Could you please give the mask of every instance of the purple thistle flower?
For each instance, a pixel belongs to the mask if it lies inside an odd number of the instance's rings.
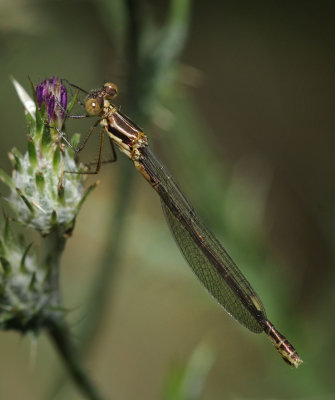
[[[37,86],[36,90],[37,100],[40,109],[43,102],[46,104],[48,119],[49,124],[56,123],[57,127],[61,128],[65,118],[65,114],[67,106],[67,92],[66,88],[57,77],[53,77],[45,80]]]

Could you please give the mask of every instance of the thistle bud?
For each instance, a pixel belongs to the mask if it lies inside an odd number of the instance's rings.
[[[75,161],[75,152],[63,143],[57,129],[61,129],[67,110],[67,92],[65,87],[58,78],[54,77],[44,81],[37,86],[34,96],[36,100],[35,112],[25,112],[30,132],[28,144],[28,151],[23,155],[15,149],[9,154],[14,167],[11,178],[5,172],[0,170],[0,178],[10,189],[10,194],[7,199],[19,222],[38,231],[44,236],[56,230],[61,234],[69,234],[73,229],[76,217],[82,204],[92,187],[85,191],[83,185],[85,175],[78,173],[84,169]],[[15,86],[22,102],[28,111],[28,104],[31,111],[31,99],[20,85],[15,81]],[[20,94],[24,91],[24,96]]]
[[[66,88],[60,81],[57,77],[53,77],[45,80],[37,86],[36,91],[37,100],[40,111],[44,101],[46,106],[47,120],[50,126],[55,126],[61,130],[66,114],[67,104],[67,92]]]

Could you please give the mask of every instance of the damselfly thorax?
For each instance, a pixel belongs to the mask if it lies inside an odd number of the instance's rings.
[[[104,100],[103,113],[101,124],[106,130],[109,136],[124,154],[125,154],[133,161],[139,161],[142,155],[140,149],[148,144],[147,137],[142,130],[138,127],[107,100]]]

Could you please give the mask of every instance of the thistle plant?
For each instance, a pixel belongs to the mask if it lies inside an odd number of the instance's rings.
[[[28,143],[28,151],[22,155],[17,149],[13,149],[9,155],[13,168],[12,177],[7,176],[1,170],[1,178],[9,186],[10,192],[8,201],[16,216],[16,220],[25,226],[35,229],[43,235],[47,235],[56,230],[61,234],[70,234],[74,226],[76,217],[86,196],[83,189],[83,175],[75,173],[66,173],[66,171],[77,171],[79,168],[76,163],[73,150],[62,143],[56,128],[62,129],[68,106],[66,88],[56,77],[46,80],[38,85],[34,94],[36,106],[35,113],[26,112],[26,117],[29,128]],[[32,100],[21,99],[26,107],[27,102]],[[68,107],[72,107],[73,101]]]
[[[0,329],[14,329],[24,333],[38,333],[43,329],[47,331],[64,360],[66,365],[76,382],[89,398],[96,399],[100,398],[77,361],[76,351],[73,347],[64,317],[65,311],[61,304],[59,289],[59,275],[60,261],[67,239],[72,233],[78,213],[84,201],[95,185],[84,190],[85,175],[71,172],[82,171],[83,167],[77,164],[74,150],[64,144],[57,130],[64,129],[64,121],[76,101],[76,95],[68,105],[66,88],[59,79],[53,77],[39,84],[35,90],[33,86],[33,100],[16,80],[12,80],[24,107],[29,130],[27,151],[22,155],[16,148],[8,154],[13,166],[11,177],[0,169],[0,179],[9,187],[9,195],[2,198],[9,206],[12,212],[12,223],[6,216],[0,241]],[[42,235],[39,256],[31,250],[32,244],[27,245],[22,236],[14,234],[10,225],[14,224],[37,231]],[[71,144],[75,146],[79,139],[77,134]]]

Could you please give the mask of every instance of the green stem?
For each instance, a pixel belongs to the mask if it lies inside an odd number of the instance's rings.
[[[58,316],[54,316],[46,322],[46,326],[47,332],[51,340],[58,351],[65,365],[73,380],[77,385],[79,389],[85,396],[88,400],[102,400],[102,398],[98,393],[88,376],[81,366],[80,360],[77,354],[77,350],[73,344],[70,331],[64,319],[63,314],[60,312]],[[60,307],[61,303],[60,299],[59,278],[61,257],[65,247],[66,239],[62,233],[56,229],[43,239],[44,263],[48,272],[48,284],[53,297],[55,307]]]
[[[75,348],[72,343],[70,330],[64,321],[60,319],[56,320],[49,321],[48,333],[50,338],[53,342],[63,360],[64,363],[74,382],[85,397],[90,400],[102,400],[102,398],[84,370],[81,366],[80,361]]]
[[[54,297],[55,305],[60,305],[60,301],[59,278],[61,257],[63,253],[65,247],[66,241],[65,237],[57,230],[54,230],[48,235],[43,239],[44,264],[48,272],[48,284],[51,291]]]

